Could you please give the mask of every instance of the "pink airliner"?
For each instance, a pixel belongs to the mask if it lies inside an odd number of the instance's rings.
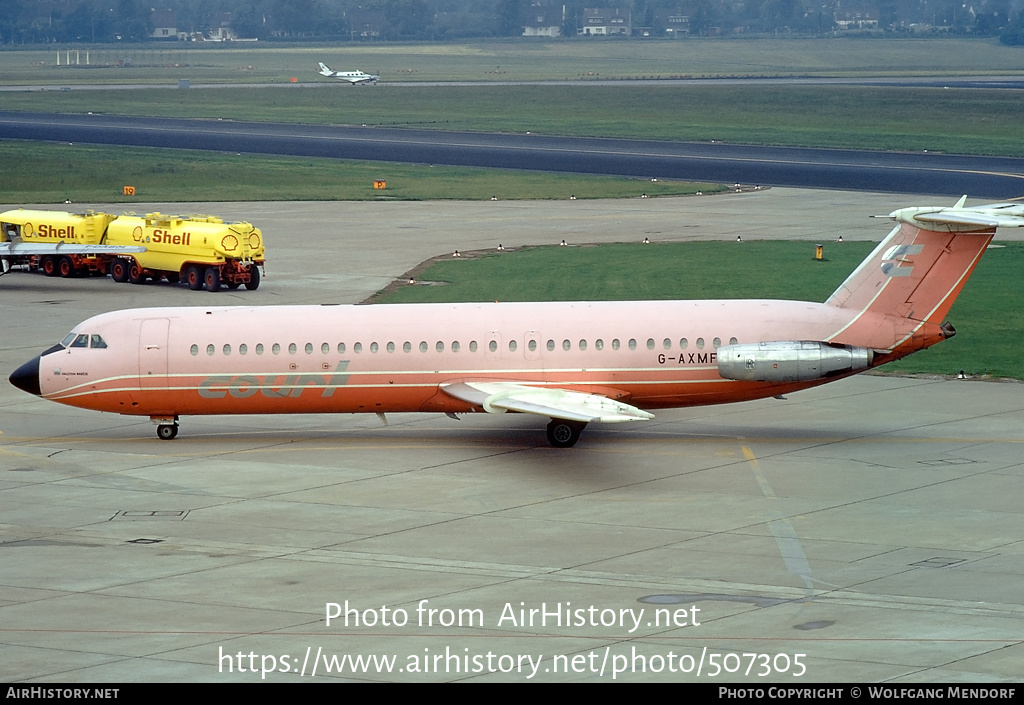
[[[550,418],[547,437],[554,447],[572,447],[588,422],[616,423],[654,418],[648,410],[743,401],[781,395],[840,379],[900,358],[951,337],[955,331],[944,317],[999,226],[1024,227],[1024,205],[1005,204],[965,207],[966,196],[953,207],[904,208],[888,215],[898,224],[825,303],[778,300],[736,300],[164,308],[122,310],[96,316],[76,326],[63,341],[15,370],[9,381],[24,391],[71,406],[152,418],[161,439],[175,438],[180,416],[211,414],[340,413],[433,412],[448,414],[521,412]]]

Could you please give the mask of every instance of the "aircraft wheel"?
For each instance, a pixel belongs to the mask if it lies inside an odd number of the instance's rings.
[[[190,290],[199,290],[203,288],[204,280],[199,267],[192,265],[186,269],[185,277],[187,285]]]
[[[178,432],[178,425],[176,424],[162,424],[157,426],[157,436],[162,440],[171,440],[175,438]]]
[[[132,284],[144,284],[146,280],[146,276],[142,267],[137,262],[133,261],[129,263],[128,274],[128,281]]]
[[[111,276],[114,281],[120,283],[124,283],[128,281],[129,273],[129,263],[123,258],[115,258],[111,264],[110,269]]]
[[[554,419],[547,425],[547,438],[550,444],[557,448],[568,448],[574,446],[579,439],[581,433],[587,424],[581,422],[577,422],[559,419]]]
[[[42,259],[41,264],[41,268],[44,274],[49,277],[57,276],[59,273],[56,258],[47,256]]]
[[[60,276],[64,278],[69,278],[75,276],[76,272],[75,266],[70,257],[62,256],[58,261],[57,265]]]
[[[258,265],[253,264],[249,266],[250,281],[245,284],[246,289],[251,290],[255,290],[259,287],[261,274]]]
[[[214,267],[206,268],[204,279],[206,289],[211,292],[215,292],[219,290],[221,286],[220,273],[219,268]]]

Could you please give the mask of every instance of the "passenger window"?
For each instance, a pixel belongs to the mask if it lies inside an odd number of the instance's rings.
[[[681,338],[680,341],[680,348],[685,351],[688,347],[688,342],[687,338]]]
[[[568,352],[571,348],[571,343],[568,339],[564,339],[562,345],[563,350]]]
[[[325,355],[329,354],[330,350],[330,346],[328,343],[324,342],[321,346],[321,354]]]
[[[510,340],[508,346],[510,352],[515,352],[517,349],[517,341],[515,340]]]
[[[671,350],[672,346],[672,342],[670,338],[665,338],[663,341],[663,348],[666,350]]]
[[[615,350],[619,350],[620,346],[620,342],[619,339],[613,339],[612,344],[612,349]]]
[[[738,344],[738,342],[737,338],[731,336],[729,345],[734,345]]]
[[[245,344],[240,344],[238,350],[239,354],[242,355],[246,355],[248,350],[247,345]]]
[[[595,347],[598,351],[603,350],[604,344],[602,339],[597,339],[595,342]]]
[[[441,341],[437,341],[435,347],[436,352],[440,353],[444,352],[444,343]]]
[[[297,346],[295,343],[291,343],[290,345],[289,343],[288,350],[289,354],[293,355],[297,353]]]
[[[105,342],[100,335],[93,334],[91,337],[90,347],[96,349],[104,349],[108,347]]]
[[[581,339],[578,344],[579,350],[584,352],[587,348],[587,342],[585,339]]]
[[[635,350],[637,346],[637,341],[634,339],[630,339],[628,342],[628,346],[629,350]]]
[[[388,353],[394,353],[395,351],[395,343],[390,341],[386,344],[386,349]]]
[[[498,348],[497,342],[495,340],[491,340],[488,345],[490,352],[496,352]]]
[[[310,356],[313,352],[313,347],[312,343],[308,342],[307,342],[304,347],[305,353]]]
[[[419,345],[419,349],[421,353],[426,353],[428,349],[428,345],[426,341],[422,341]]]
[[[264,352],[264,347],[262,343],[260,343],[256,345],[255,351],[257,355],[262,355]]]
[[[231,347],[230,344],[225,344],[223,347],[222,351],[225,356],[230,355],[231,351]]]
[[[654,339],[648,339],[646,345],[647,345],[647,349],[652,350],[655,348],[655,343]]]
[[[554,340],[550,339],[549,339],[546,344],[547,350],[552,352],[555,348],[555,344]]]
[[[705,344],[703,338],[698,338],[696,341],[696,345],[697,349],[703,349]]]
[[[717,349],[721,346],[721,340],[718,336],[713,339],[713,346],[716,350]]]
[[[403,352],[408,353],[411,351],[412,347],[410,342],[406,341],[403,345]]]
[[[476,353],[475,352],[477,351],[478,347],[477,340],[476,342],[475,340],[470,342],[469,346],[470,352]]]
[[[528,341],[528,348],[530,352],[535,352],[537,348],[537,341],[533,339],[532,339]]]
[[[338,353],[340,354],[344,354],[346,350],[346,346],[343,342],[339,342],[337,348]]]
[[[353,347],[353,349],[354,353],[359,354],[362,352],[362,346],[361,342],[356,342]]]
[[[377,342],[372,342],[370,346],[370,352],[374,354],[378,352],[379,347]]]
[[[451,344],[450,348],[452,352],[457,353],[460,351],[460,343],[457,341],[453,341]]]
[[[272,352],[275,356],[276,355],[280,354],[281,348],[280,344],[278,343],[274,343],[272,347]]]
[[[198,345],[194,344],[190,347],[190,352],[192,356],[197,356],[199,352],[199,350]]]
[[[215,354],[215,347],[212,343],[207,346],[207,356],[211,356]]]

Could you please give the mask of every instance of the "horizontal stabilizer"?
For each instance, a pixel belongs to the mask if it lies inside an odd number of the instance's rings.
[[[654,415],[635,407],[597,394],[590,394],[557,388],[528,386],[524,384],[501,382],[463,382],[441,385],[442,391],[456,398],[483,407],[488,413],[502,413],[506,411],[513,411],[573,421],[613,423],[652,419]]]
[[[1024,227],[1024,204],[1000,203],[969,207],[963,207],[964,198],[956,206],[944,208],[938,207],[916,207],[900,209],[892,212],[889,216],[893,220],[907,223],[926,230],[934,230],[942,232],[957,232],[977,230],[990,230],[997,227]]]
[[[37,256],[75,254],[79,255],[86,254],[104,254],[141,253],[147,251],[144,246],[90,245],[83,245],[63,243],[20,243],[0,242],[0,256]]]

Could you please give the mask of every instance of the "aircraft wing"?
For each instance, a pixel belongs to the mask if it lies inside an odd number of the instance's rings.
[[[633,406],[596,394],[591,394],[550,387],[536,387],[510,382],[462,382],[441,385],[442,391],[458,399],[481,406],[490,413],[513,411],[573,421],[613,423],[652,419],[654,415]]]
[[[136,253],[146,252],[146,248],[142,246],[88,245],[82,245],[62,243],[48,243],[0,242],[0,257],[75,254],[103,254]]]

